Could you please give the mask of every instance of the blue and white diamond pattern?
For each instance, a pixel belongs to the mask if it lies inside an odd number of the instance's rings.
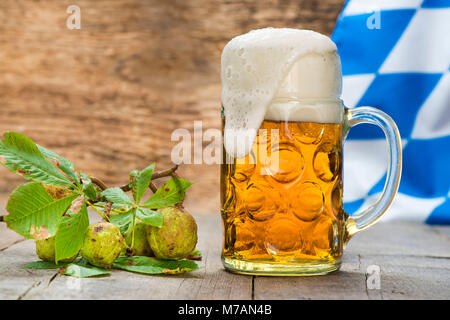
[[[347,0],[332,36],[341,57],[343,74],[343,101],[347,107],[372,106],[381,109],[390,115],[398,125],[402,137],[403,153],[403,173],[398,196],[383,220],[396,219],[422,221],[432,224],[450,224],[450,71],[450,0]],[[352,128],[344,148],[344,198],[346,212],[353,213],[374,203],[383,189],[387,165],[386,143],[381,130],[368,124]]]

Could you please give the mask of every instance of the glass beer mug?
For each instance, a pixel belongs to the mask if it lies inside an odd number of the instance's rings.
[[[339,98],[341,90],[341,75],[340,60],[330,39],[317,33],[290,29],[261,29],[259,34],[235,38],[227,45],[222,56],[222,122],[224,134],[223,162],[221,166],[221,211],[224,227],[224,240],[222,258],[225,268],[233,272],[258,275],[314,275],[325,274],[339,269],[345,244],[356,233],[375,223],[386,211],[392,202],[399,185],[401,170],[401,142],[398,130],[392,119],[383,112],[371,107],[345,108]],[[349,216],[343,209],[342,145],[350,128],[363,123],[373,124],[380,127],[386,135],[389,159],[387,175],[384,189],[378,201],[363,211]],[[259,85],[254,76],[273,76],[276,80],[277,73],[268,68],[271,59],[288,60],[289,54],[273,52],[276,46],[288,46],[286,51],[294,51],[291,46],[297,42],[315,49],[302,54],[297,52],[296,59],[278,81],[273,81],[273,94],[264,108],[260,106],[248,107],[248,101],[239,105],[239,99],[244,99],[243,90],[257,91]],[[260,67],[259,73],[246,75],[247,70],[240,70],[243,58],[253,71]],[[233,146],[249,143],[249,148],[240,154],[233,151]],[[227,145],[227,131],[235,129],[234,142]],[[252,138],[248,132],[255,123],[260,124]],[[248,59],[257,59],[262,56],[266,60],[248,64]],[[274,44],[270,43],[271,37],[276,37]],[[263,121],[256,121],[263,114]],[[264,39],[264,43],[259,42],[258,37]],[[266,90],[267,84],[260,91]]]

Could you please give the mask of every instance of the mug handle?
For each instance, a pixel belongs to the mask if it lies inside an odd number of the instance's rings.
[[[345,109],[345,126],[344,137],[352,127],[363,123],[375,124],[382,129],[386,137],[388,152],[388,159],[387,176],[382,194],[377,201],[366,209],[354,214],[350,215],[346,222],[346,242],[356,233],[376,223],[391,205],[399,187],[402,167],[402,151],[401,138],[397,126],[390,116],[376,108],[364,106],[350,109]]]

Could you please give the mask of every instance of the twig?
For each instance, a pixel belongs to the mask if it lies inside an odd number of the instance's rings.
[[[172,172],[174,173],[171,173],[172,178],[177,179],[179,179],[180,178],[178,174],[176,172]]]
[[[171,176],[174,178],[179,178],[178,174],[176,172],[177,168],[178,170],[178,165],[175,165],[175,166],[169,169],[154,173],[153,172],[152,179],[153,180],[169,176]],[[91,176],[90,178],[93,184],[97,186],[103,191],[107,189],[108,189],[108,187],[104,182],[97,178]],[[127,184],[120,187],[124,192],[127,192],[131,190],[130,184]],[[157,188],[155,184],[151,183],[150,184],[150,189],[154,192],[156,192]]]
[[[170,176],[173,174],[175,174],[175,172],[178,168],[178,165],[175,165],[175,166],[169,169],[162,171],[154,173],[153,172],[152,179],[153,180],[154,180],[165,177]],[[128,184],[127,184],[120,187],[124,192],[130,191],[131,189],[130,185]],[[92,178],[91,179],[92,181]]]
[[[158,189],[156,185],[152,182],[151,181],[149,187],[154,194],[157,190]]]
[[[152,176],[152,180],[153,180],[164,177],[168,176],[175,172],[178,168],[178,165],[175,165],[175,166],[171,168],[164,171],[158,172],[153,174]]]
[[[96,185],[103,191],[109,188],[99,179],[91,176],[90,178],[93,184],[94,183]]]
[[[123,190],[121,191],[127,192],[131,190],[131,186],[130,188],[129,184],[127,184],[122,186],[119,188]]]
[[[107,202],[105,207],[104,208],[104,213],[106,217],[108,217],[109,220],[111,210],[112,208],[112,202]]]

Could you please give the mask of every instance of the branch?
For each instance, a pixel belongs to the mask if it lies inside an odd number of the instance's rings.
[[[175,165],[175,166],[171,168],[164,171],[158,172],[153,174],[152,176],[152,180],[153,180],[164,177],[168,176],[174,173],[178,169],[178,165]]]
[[[173,176],[178,168],[178,165],[175,165],[175,166],[169,169],[162,171],[154,173],[153,172],[152,179],[153,180],[169,176]],[[129,185],[130,184],[127,184],[120,187],[124,192],[130,191],[131,189]],[[153,192],[152,186],[149,187],[152,189]],[[92,179],[92,176],[91,179],[94,182]]]
[[[150,188],[153,193],[154,193],[156,192],[158,188],[156,186],[153,182],[150,182],[149,188]]]
[[[94,183],[96,185],[103,191],[109,188],[99,179],[91,176],[90,178],[93,184]]]
[[[112,208],[112,204],[114,203],[111,202],[107,202],[105,207],[104,208],[104,215],[109,218],[110,217],[110,213]]]
[[[171,177],[175,179],[179,179],[180,178],[178,174],[176,172],[172,172],[174,173],[171,173]]]
[[[4,222],[4,216],[0,216],[0,222]]]
[[[175,166],[169,169],[158,172],[153,173],[152,178],[152,180],[154,180],[165,177],[170,176],[174,178],[179,178],[179,177],[176,173],[177,168],[178,170],[178,165],[175,165]],[[90,178],[93,184],[97,186],[103,191],[107,189],[108,189],[108,187],[104,182],[97,178],[91,176]],[[127,184],[120,187],[124,192],[127,192],[131,190],[131,188],[129,184]],[[152,182],[149,187],[154,192],[156,192],[157,188]]]

